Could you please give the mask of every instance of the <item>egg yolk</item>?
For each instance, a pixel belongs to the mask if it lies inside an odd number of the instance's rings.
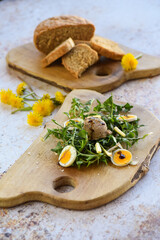
[[[69,122],[68,120],[66,123],[66,127],[69,123]]]
[[[70,122],[70,121],[69,119],[66,123],[66,127]],[[79,123],[79,120],[73,120],[74,122]]]
[[[118,118],[121,119],[123,120],[124,118],[124,120],[133,118],[135,117],[131,115],[129,116],[122,116]]]
[[[71,155],[71,153],[69,149],[65,151],[64,151],[61,156],[60,161],[62,164],[66,164],[70,159]]]
[[[128,161],[129,163],[132,157],[131,153],[128,151],[122,151],[124,150],[120,151],[122,150],[118,151],[114,154],[114,158],[113,159],[115,163],[119,165],[123,165],[124,163],[124,165],[128,163]]]

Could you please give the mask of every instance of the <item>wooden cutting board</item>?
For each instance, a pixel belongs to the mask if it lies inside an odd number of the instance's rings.
[[[30,44],[23,45],[9,51],[9,52],[6,58],[9,67],[42,81],[46,82],[64,89],[68,91],[75,89],[88,89],[95,90],[102,93],[113,89],[119,86],[123,83],[129,80],[150,77],[160,74],[160,58],[159,58],[145,54],[143,56],[139,61],[137,69],[128,73],[124,72],[121,66],[120,61],[115,61],[109,60],[103,57],[100,58],[99,62],[98,62],[87,70],[80,79],[75,79],[61,64],[57,62],[46,68],[41,68],[41,60],[45,55],[39,52],[32,43],[28,43]],[[124,46],[120,45],[123,50],[127,53],[131,52],[136,56],[140,54],[140,52],[133,49],[128,48]]]
[[[58,156],[53,153],[50,149],[55,147],[56,143],[55,138],[51,137],[44,142],[41,141],[41,137],[45,135],[47,130],[45,128],[40,137],[38,137],[26,151],[4,175],[0,181],[0,207],[11,207],[29,201],[43,201],[60,207],[72,209],[77,209],[81,210],[94,208],[110,202],[121,195],[136,184],[149,169],[149,164],[152,157],[159,145],[160,139],[160,121],[150,112],[139,106],[135,106],[132,113],[137,115],[141,119],[140,123],[146,124],[144,128],[141,128],[140,135],[143,135],[152,131],[154,133],[143,140],[142,140],[132,148],[133,158],[139,160],[139,164],[136,166],[117,167],[109,163],[108,167],[104,164],[91,166],[87,168],[83,167],[79,170],[74,167],[64,168],[58,165],[57,162]],[[88,90],[74,90],[68,95],[59,111],[56,115],[55,119],[61,124],[68,118],[62,113],[69,110],[72,98],[75,97],[79,98],[84,101],[94,98],[104,102],[105,98],[102,94],[97,92]],[[56,188],[68,185],[73,187],[72,191],[68,192],[61,192]],[[54,125],[53,121],[47,124],[47,128],[52,128]]]

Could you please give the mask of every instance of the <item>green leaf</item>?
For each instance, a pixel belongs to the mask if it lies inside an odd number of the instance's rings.
[[[59,141],[54,149],[51,149],[51,151],[56,152],[59,156],[60,154],[64,147],[63,148],[61,141],[60,143]]]
[[[134,107],[128,103],[126,103],[123,108],[124,108],[125,113],[126,112],[130,111],[130,110]]]
[[[64,113],[69,119],[70,117],[69,113],[65,112]]]

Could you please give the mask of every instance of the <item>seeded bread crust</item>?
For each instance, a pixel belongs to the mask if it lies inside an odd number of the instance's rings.
[[[94,36],[91,40],[90,43],[92,48],[95,50],[101,55],[114,60],[121,60],[124,54],[125,54],[123,50],[119,47],[117,43],[108,39],[106,39],[102,37],[98,36]]]
[[[80,17],[74,16],[58,16],[60,17],[55,17],[47,19],[41,22],[36,28],[34,32],[34,43],[37,49],[42,52],[46,54],[50,52],[64,41],[70,37],[74,40],[83,40],[88,41],[93,37],[95,29],[94,25],[85,19]]]
[[[70,51],[75,45],[72,39],[70,38],[67,39],[67,40],[62,43],[52,51],[44,58],[43,58],[41,62],[41,66],[44,68],[46,67],[55,61],[59,58],[61,57]]]
[[[68,53],[64,56],[62,58],[62,63],[67,70],[76,78],[82,77],[81,76],[81,75],[85,70],[96,62],[98,61],[99,57],[98,58],[98,53],[92,49],[92,48],[85,44],[78,44]]]

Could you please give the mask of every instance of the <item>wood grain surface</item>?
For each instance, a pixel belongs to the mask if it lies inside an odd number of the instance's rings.
[[[28,201],[43,201],[60,207],[72,209],[77,209],[81,210],[95,208],[111,201],[118,197],[136,184],[149,169],[149,164],[152,157],[159,145],[160,139],[160,121],[153,115],[150,112],[139,106],[134,106],[132,113],[137,114],[141,121],[139,122],[145,124],[145,127],[140,129],[140,135],[144,135],[144,134],[152,131],[154,133],[143,140],[142,140],[131,149],[134,159],[138,160],[139,164],[136,166],[117,167],[110,163],[108,166],[102,164],[98,166],[82,167],[79,171],[76,167],[63,168],[57,164],[58,156],[49,149],[56,147],[56,139],[52,136],[44,142],[40,140],[45,134],[47,130],[45,129],[54,127],[54,122],[49,122],[40,136],[32,144],[26,151],[4,175],[0,181],[0,207],[12,207]],[[101,93],[89,90],[73,90],[66,98],[64,103],[54,118],[61,124],[66,120],[67,116],[62,113],[69,110],[72,98],[75,97],[79,98],[83,101],[94,98],[104,102],[105,98]],[[68,185],[73,187],[72,191],[68,192],[58,192],[56,188],[65,186]]]
[[[95,90],[102,93],[106,92],[118,87],[123,83],[130,80],[135,79],[150,77],[160,74],[160,58],[152,56],[145,54],[143,56],[139,61],[137,69],[128,73],[124,72],[121,66],[120,61],[113,61],[106,58],[102,57],[100,59],[96,64],[91,67],[83,74],[81,78],[76,79],[62,66],[60,62],[53,63],[53,64],[46,68],[41,68],[41,61],[45,55],[41,53],[36,49],[32,43],[27,44],[23,45],[9,51],[6,58],[9,67],[42,81],[46,82],[64,89],[68,91],[75,89],[88,89]],[[130,48],[120,45],[123,50],[127,53],[131,52],[136,56],[140,54],[140,52]]]

